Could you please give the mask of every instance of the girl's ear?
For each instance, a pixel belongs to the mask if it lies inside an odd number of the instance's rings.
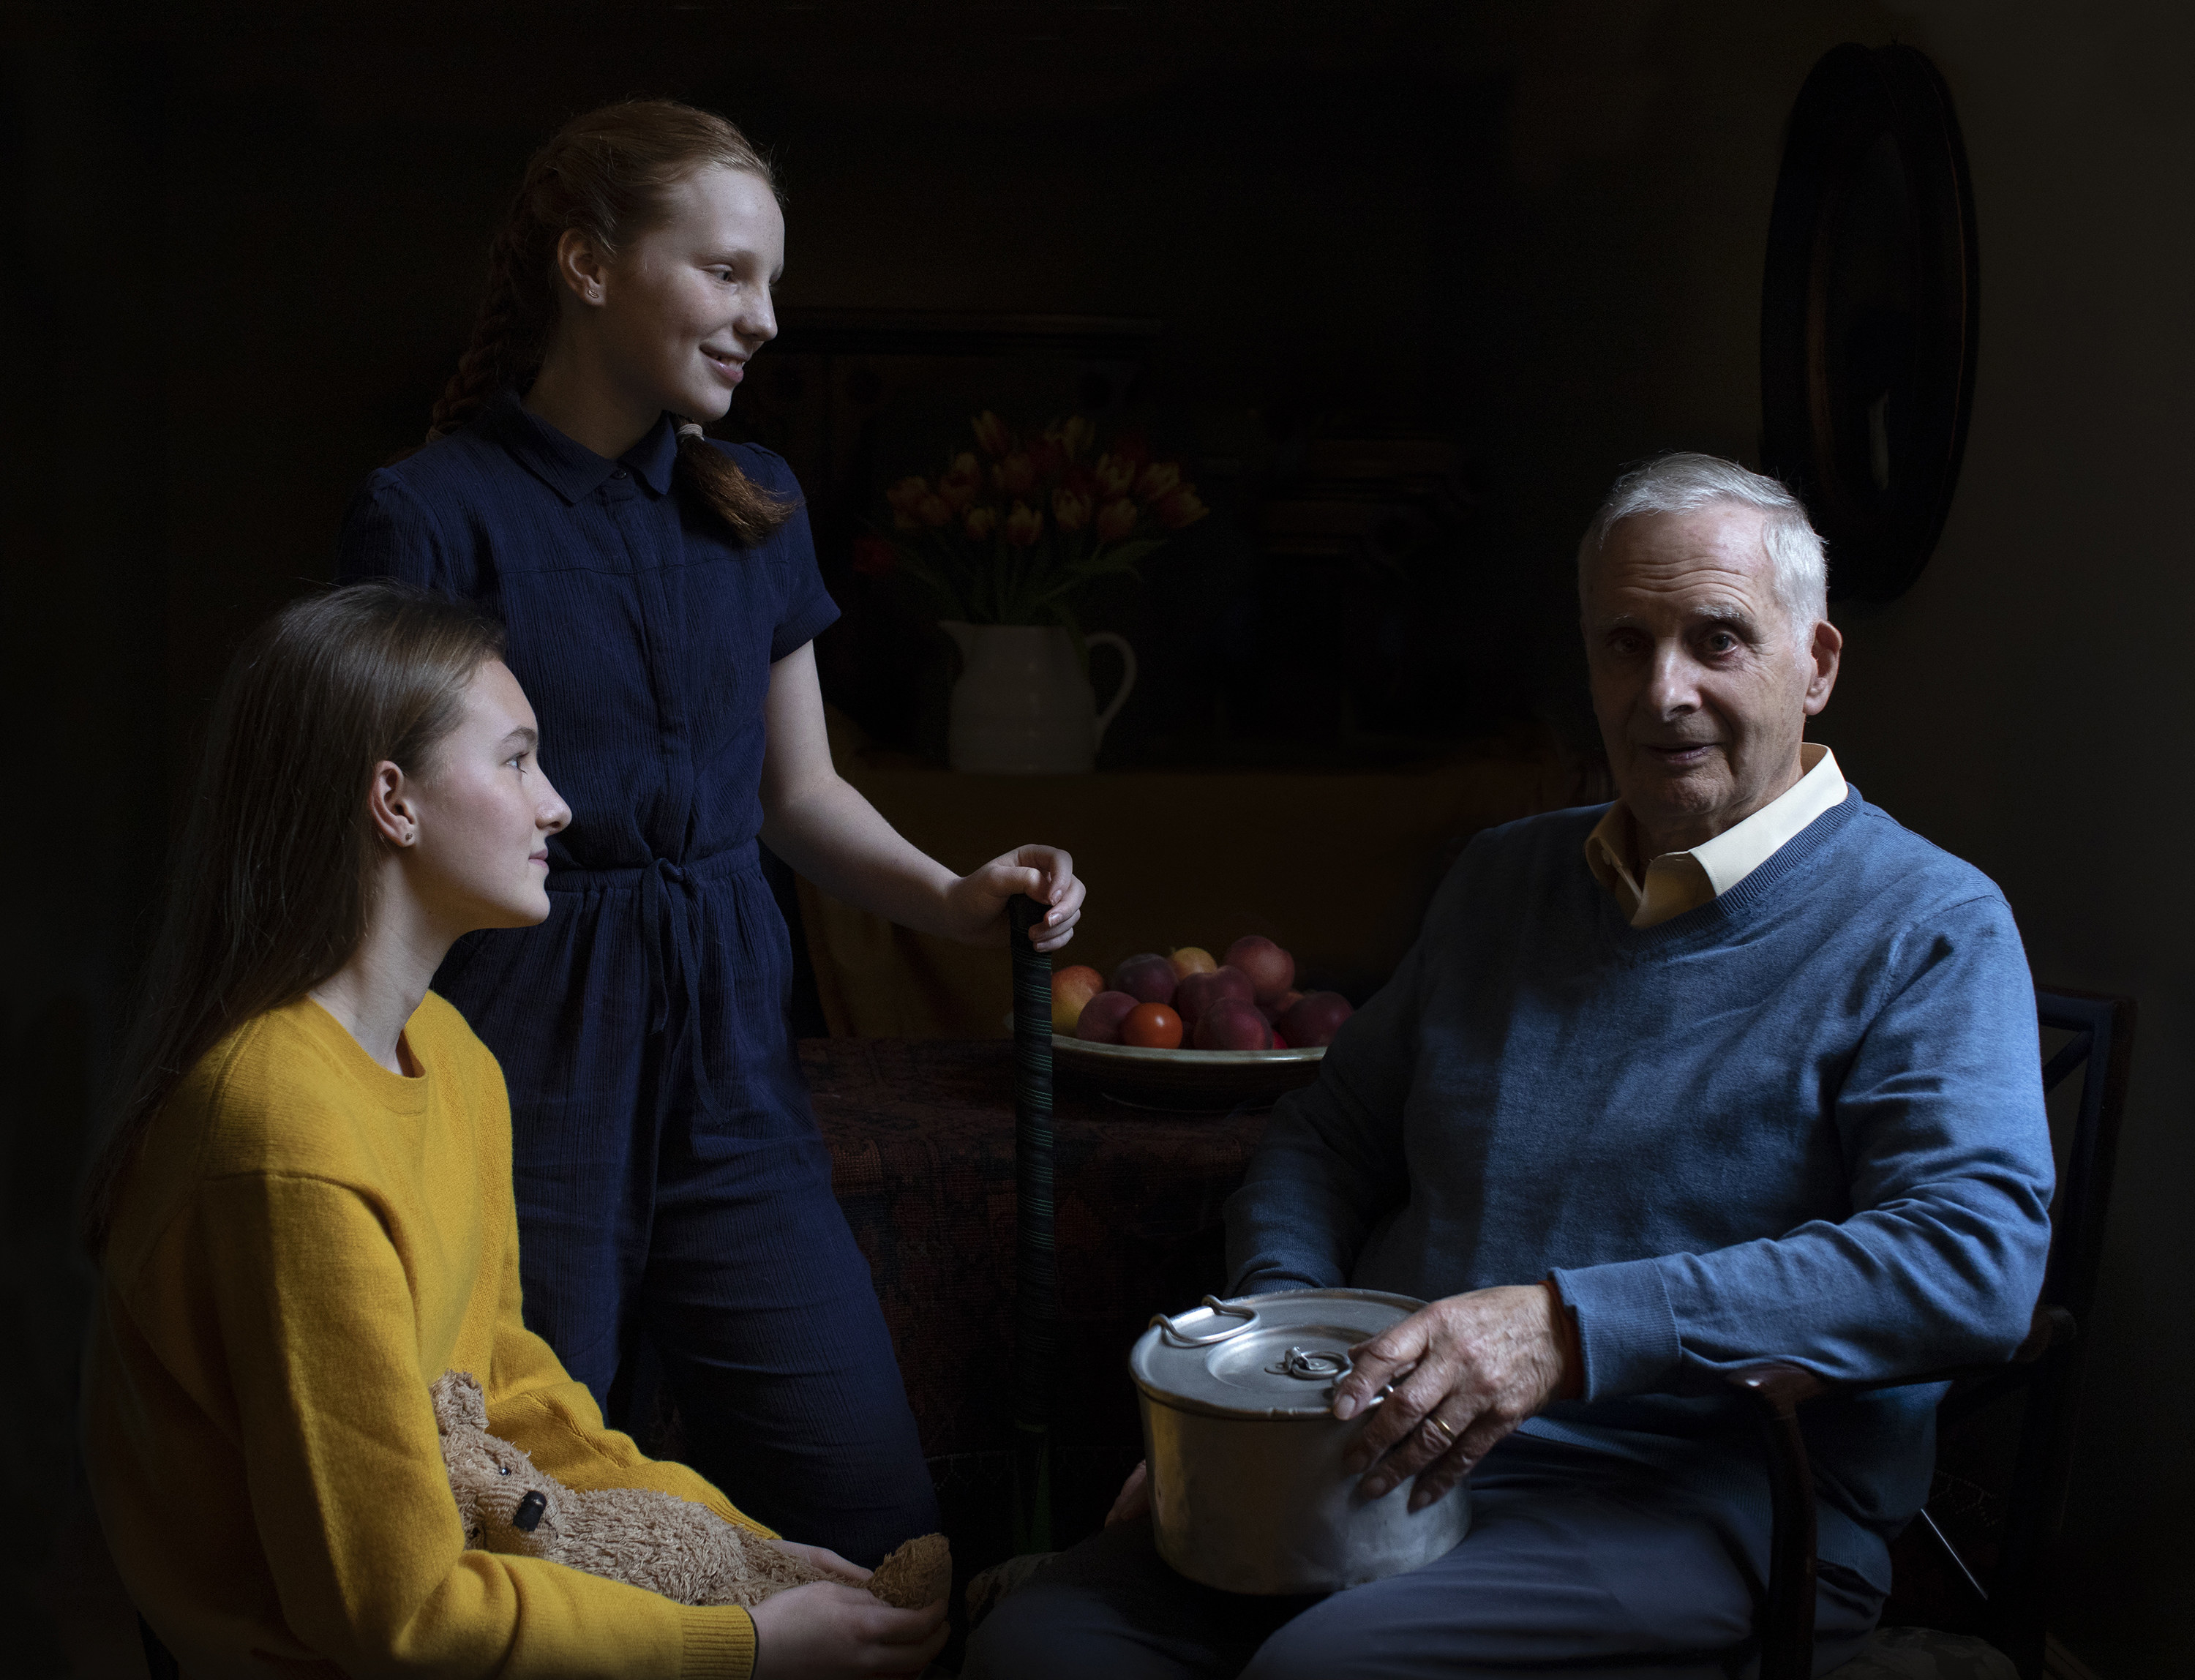
[[[578,228],[568,228],[560,236],[556,251],[556,270],[560,280],[576,302],[598,306],[605,301],[608,263],[604,255],[586,234]]]
[[[407,848],[417,843],[419,827],[408,781],[400,766],[386,759],[376,766],[369,793],[369,811],[376,829],[386,844]]]

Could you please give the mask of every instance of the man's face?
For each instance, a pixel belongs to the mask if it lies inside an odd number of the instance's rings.
[[[1759,510],[1724,502],[1685,514],[1641,514],[1618,523],[1588,573],[1582,620],[1594,706],[1617,789],[1639,828],[1645,857],[1701,845],[1770,802],[1797,781],[1805,720],[1824,707],[1835,678],[1841,636],[1826,621],[1796,626],[1777,598]]]

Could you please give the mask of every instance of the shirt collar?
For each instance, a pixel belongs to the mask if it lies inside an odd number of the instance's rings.
[[[1843,800],[1847,787],[1829,748],[1810,742],[1800,746],[1803,774],[1798,782],[1770,804],[1691,852],[1707,874],[1717,896],[1730,890],[1822,815]]]
[[[670,489],[677,448],[676,424],[667,413],[631,448],[616,461],[600,456],[526,409],[515,390],[506,389],[490,402],[487,417],[497,437],[516,459],[571,505],[591,495],[622,466],[658,497]]]
[[[1846,785],[1831,751],[1821,743],[1804,742],[1800,746],[1801,778],[1783,794],[1729,829],[1688,852],[1672,852],[1649,861],[1648,875],[1666,860],[1691,860],[1718,898],[1736,885],[1846,796]],[[1647,897],[1648,884],[1630,873],[1630,814],[1620,799],[1610,807],[1585,841],[1587,865],[1601,886],[1616,896],[1628,918],[1634,915]]]

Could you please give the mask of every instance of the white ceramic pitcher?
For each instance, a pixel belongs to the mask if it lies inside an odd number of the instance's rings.
[[[951,695],[948,742],[949,763],[954,771],[994,774],[1058,774],[1091,771],[1103,731],[1121,709],[1136,681],[1138,666],[1132,647],[1119,635],[1102,632],[1085,637],[1087,644],[1115,647],[1124,662],[1123,676],[1108,706],[1100,713],[1068,631],[1058,626],[980,626],[957,621],[940,621],[959,650],[964,667]]]

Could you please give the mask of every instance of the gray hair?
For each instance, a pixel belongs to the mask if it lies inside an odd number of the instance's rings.
[[[1581,599],[1587,588],[1588,569],[1599,557],[1613,527],[1629,517],[1649,513],[1686,514],[1718,502],[1735,503],[1762,512],[1764,545],[1772,565],[1774,592],[1802,639],[1810,637],[1813,623],[1827,615],[1825,545],[1811,524],[1802,503],[1783,483],[1727,460],[1699,453],[1673,452],[1622,475],[1613,485],[1581,540],[1578,553],[1578,582]]]

